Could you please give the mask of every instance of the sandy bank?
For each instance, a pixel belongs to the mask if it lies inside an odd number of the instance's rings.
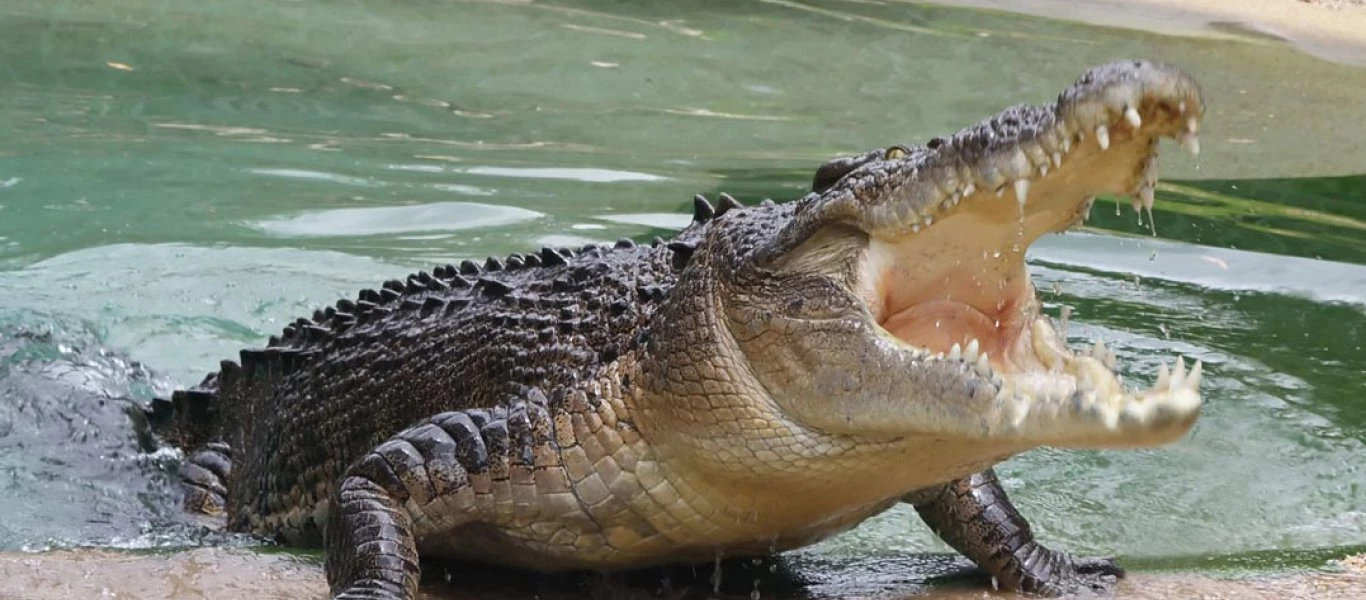
[[[965,6],[1023,13],[1105,26],[1138,29],[1170,34],[1282,40],[1323,59],[1346,64],[1366,66],[1366,3],[1361,0],[1140,0],[933,0],[935,4]]]
[[[53,600],[72,598],[138,598],[143,600],[198,598],[257,598],[315,600],[326,596],[326,587],[320,566],[294,558],[227,549],[203,549],[166,555],[142,555],[97,551],[73,551],[42,554],[0,554],[0,599]],[[1133,574],[1120,583],[1115,596],[1128,599],[1156,599],[1184,598],[1268,600],[1286,598],[1313,598],[1321,600],[1344,600],[1361,597],[1366,585],[1366,555],[1343,560],[1335,572],[1260,577],[1252,579],[1220,579],[1198,574]],[[495,589],[459,589],[443,584],[426,585],[419,597],[425,600],[463,599],[492,600],[527,597],[529,591],[543,600],[564,600],[587,597],[608,597],[624,600],[657,598],[653,590],[608,588],[588,589],[527,588],[523,581]],[[875,591],[876,597],[930,600],[962,600],[984,598],[982,587],[886,589]],[[869,591],[837,588],[810,590],[812,597],[868,598]],[[668,595],[673,598],[712,597],[707,589],[693,593]]]

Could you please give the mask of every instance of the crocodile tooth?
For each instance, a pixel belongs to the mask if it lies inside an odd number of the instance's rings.
[[[1131,106],[1125,108],[1124,115],[1131,126],[1136,129],[1142,126],[1142,120],[1136,109]]]
[[[1048,370],[1056,370],[1062,366],[1062,354],[1054,345],[1054,333],[1043,319],[1038,319],[1031,324],[1030,339],[1034,351],[1037,357]]]
[[[1116,430],[1119,419],[1119,410],[1113,405],[1106,403],[1095,402],[1093,405],[1097,413],[1100,417],[1105,427],[1110,430]]]
[[[1186,110],[1187,106],[1185,101],[1184,100],[1179,102],[1178,107],[1178,112],[1184,113]]]
[[[1199,122],[1196,117],[1192,116],[1187,119],[1186,132],[1193,134],[1198,133],[1199,127]]]
[[[940,197],[946,200],[956,191],[958,184],[954,177],[954,173],[950,170],[940,169],[932,172],[928,178],[935,187]]]
[[[1102,365],[1109,369],[1113,369],[1115,360],[1115,355],[1107,347],[1103,341],[1097,341],[1093,347],[1091,353],[1093,357],[1100,361]]]
[[[1060,168],[1062,165],[1062,155],[1060,151],[1056,151],[1050,154],[1050,158],[1055,168]]]
[[[1202,367],[1202,361],[1196,360],[1186,378],[1186,387],[1193,391],[1198,391],[1203,376]]]
[[[970,181],[985,189],[998,189],[1007,183],[1007,179],[1005,175],[996,168],[992,161],[986,161],[975,170],[974,178]]]
[[[1186,373],[1183,357],[1178,356],[1171,375],[1171,387],[1173,390],[1181,388],[1185,386]]]
[[[1159,368],[1157,378],[1152,388],[1155,391],[1163,391],[1169,389],[1171,385],[1170,373],[1165,362],[1161,362]]]
[[[1122,415],[1126,421],[1141,423],[1146,421],[1151,408],[1156,403],[1130,401],[1125,403],[1122,411]]]
[[[1095,127],[1095,132],[1098,144],[1101,150],[1107,150],[1109,147],[1109,134],[1107,125],[1102,124]]]
[[[977,338],[972,338],[963,349],[964,359],[968,361],[977,361],[980,351],[980,344]]]
[[[1180,144],[1191,156],[1198,156],[1200,152],[1200,146],[1198,136],[1193,133],[1186,132],[1181,134],[1178,138]]]
[[[988,353],[982,352],[978,357],[976,363],[976,370],[981,376],[991,376],[991,371]]]
[[[995,193],[997,198],[1003,198],[1005,191],[1005,186],[1001,186],[996,188]]]
[[[1071,137],[1067,135],[1061,136],[1059,145],[1062,153],[1069,153],[1071,146]]]
[[[1049,169],[1048,163],[1043,163],[1045,164],[1040,165],[1038,169],[1039,169],[1039,173],[1040,177],[1046,177],[1048,173]]]
[[[1029,400],[1021,396],[1017,396],[1008,401],[1011,426],[1017,429],[1023,422],[1028,415],[1032,407]]]
[[[1088,196],[1083,200],[1082,217],[1083,221],[1089,219],[1090,214],[1095,202],[1096,198],[1095,196]]]
[[[920,230],[920,225],[918,224],[914,224],[911,226],[911,230],[913,234],[918,233]]]
[[[962,348],[960,344],[955,343],[951,348],[947,356],[951,360],[957,361],[963,358]]]
[[[1026,203],[1030,185],[1029,180],[1021,178],[1023,179],[1017,179],[1014,183],[1014,189],[1018,203],[1022,206]]]
[[[1041,130],[1035,138],[1042,160],[1048,160],[1050,155],[1059,150],[1058,137],[1056,129],[1050,128],[1046,128]]]
[[[1044,146],[1041,140],[1036,140],[1032,143],[1024,145],[1024,152],[1028,160],[1028,168],[1021,173],[1016,174],[1026,177],[1031,176],[1037,171],[1042,170],[1046,172],[1050,165],[1049,152]]]
[[[924,218],[924,224],[927,228],[928,227],[932,225],[934,220],[933,216],[927,215]]]
[[[962,197],[968,197],[972,195],[976,192],[976,188],[972,182],[968,182],[964,187],[962,191]]]
[[[1033,173],[1035,169],[1035,164],[1025,149],[1028,148],[1039,152],[1041,158],[1043,158],[1041,151],[1035,146],[1027,144],[1019,147],[1011,158],[1009,176],[1020,177],[1026,177]]]

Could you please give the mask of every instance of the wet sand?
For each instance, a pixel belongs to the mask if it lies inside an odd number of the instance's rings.
[[[203,549],[165,555],[95,551],[65,551],[42,554],[0,554],[0,600],[55,600],[73,598],[124,598],[181,600],[197,598],[231,599],[240,598],[291,600],[326,598],[327,589],[320,566],[309,560],[284,555],[256,553],[245,549]],[[1366,596],[1366,554],[1339,561],[1334,571],[1224,580],[1207,575],[1172,573],[1134,573],[1120,582],[1108,598],[1159,599],[1181,598],[1269,600],[1287,598],[1313,598],[1323,600],[1344,600]],[[545,600],[580,598],[644,599],[651,598],[751,598],[751,594],[712,594],[709,584],[664,592],[654,587],[631,587],[609,582],[537,583],[521,578],[509,585],[484,584],[459,588],[439,581],[425,584],[419,597],[425,600],[500,600],[535,597]],[[801,598],[911,598],[927,600],[960,600],[1016,596],[993,593],[974,581],[928,587],[915,583],[899,586],[860,578],[855,582],[813,586],[796,591]],[[782,598],[789,594],[768,594],[760,587],[761,598]]]
[[[932,0],[936,4],[964,6],[1020,13],[1105,26],[1145,30],[1164,34],[1224,37],[1288,43],[1325,60],[1351,65],[1366,66],[1366,1],[1359,0],[984,0]]]

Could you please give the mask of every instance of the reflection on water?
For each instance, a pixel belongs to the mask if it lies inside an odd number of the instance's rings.
[[[307,213],[297,216],[258,223],[257,228],[282,236],[310,237],[315,236],[355,236],[417,232],[446,231],[500,227],[540,217],[541,213],[512,207],[468,202],[447,202],[433,204],[390,207],[335,209]]]
[[[605,183],[635,181],[664,181],[668,178],[642,173],[604,169],[546,168],[483,167],[477,166],[465,168],[450,168],[451,172],[462,172],[470,174],[531,179],[555,179],[576,181]]]
[[[1002,468],[1010,488],[1045,539],[1080,553],[1113,553],[1157,567],[1204,567],[1231,554],[1316,552],[1313,564],[1366,543],[1366,411],[1358,387],[1366,366],[1366,175],[1362,175],[1360,102],[1366,71],[1323,62],[1275,44],[1186,39],[926,5],[818,0],[749,2],[335,3],[312,0],[285,3],[50,0],[0,5],[0,319],[1,425],[35,418],[15,408],[48,401],[56,414],[99,399],[63,374],[110,373],[99,352],[106,347],[183,384],[313,308],[416,268],[536,248],[666,235],[686,223],[692,194],[727,191],[748,203],[803,195],[816,165],[833,155],[945,134],[1016,102],[1047,100],[1086,66],[1126,55],[1171,60],[1203,80],[1210,105],[1200,160],[1164,163],[1153,238],[1127,207],[1118,216],[1104,199],[1092,210],[1092,234],[1044,240],[1033,253],[1039,289],[1051,313],[1072,307],[1071,340],[1105,339],[1130,379],[1149,378],[1159,358],[1176,352],[1206,361],[1208,412],[1190,438],[1168,449],[1132,453],[1032,451]],[[97,458],[55,459],[71,432],[13,426],[0,437],[0,461],[15,484],[0,503],[3,549],[152,539],[193,544],[166,509],[156,463],[142,476]],[[903,509],[803,554],[821,573],[943,548]],[[103,384],[145,399],[157,377],[114,371]],[[90,431],[121,432],[116,411],[93,415]],[[67,499],[62,510],[44,510],[51,496]],[[48,342],[18,335],[47,330]]]
[[[1262,252],[1357,263],[1366,262],[1366,179],[1366,175],[1355,176],[1280,179],[1202,180],[1169,181],[1160,185],[1157,196],[1163,200],[1158,221],[1161,236],[1218,247],[1251,249]],[[1110,210],[1106,202],[1099,202],[1092,212],[1092,225],[1122,231],[1131,229],[1136,218],[1126,205],[1122,210]]]
[[[1224,247],[1178,243],[1142,236],[1120,237],[1075,233],[1069,235],[1042,239],[1031,248],[1030,259],[1043,263],[1097,271],[1132,274],[1141,278],[1181,283],[1213,291],[1246,292],[1253,291],[1299,296],[1326,303],[1346,303],[1366,307],[1366,268],[1356,264],[1232,249]]]

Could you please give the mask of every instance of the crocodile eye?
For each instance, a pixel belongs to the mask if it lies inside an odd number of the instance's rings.
[[[908,149],[902,146],[891,146],[885,151],[884,158],[886,160],[896,160],[904,158],[909,154]]]

